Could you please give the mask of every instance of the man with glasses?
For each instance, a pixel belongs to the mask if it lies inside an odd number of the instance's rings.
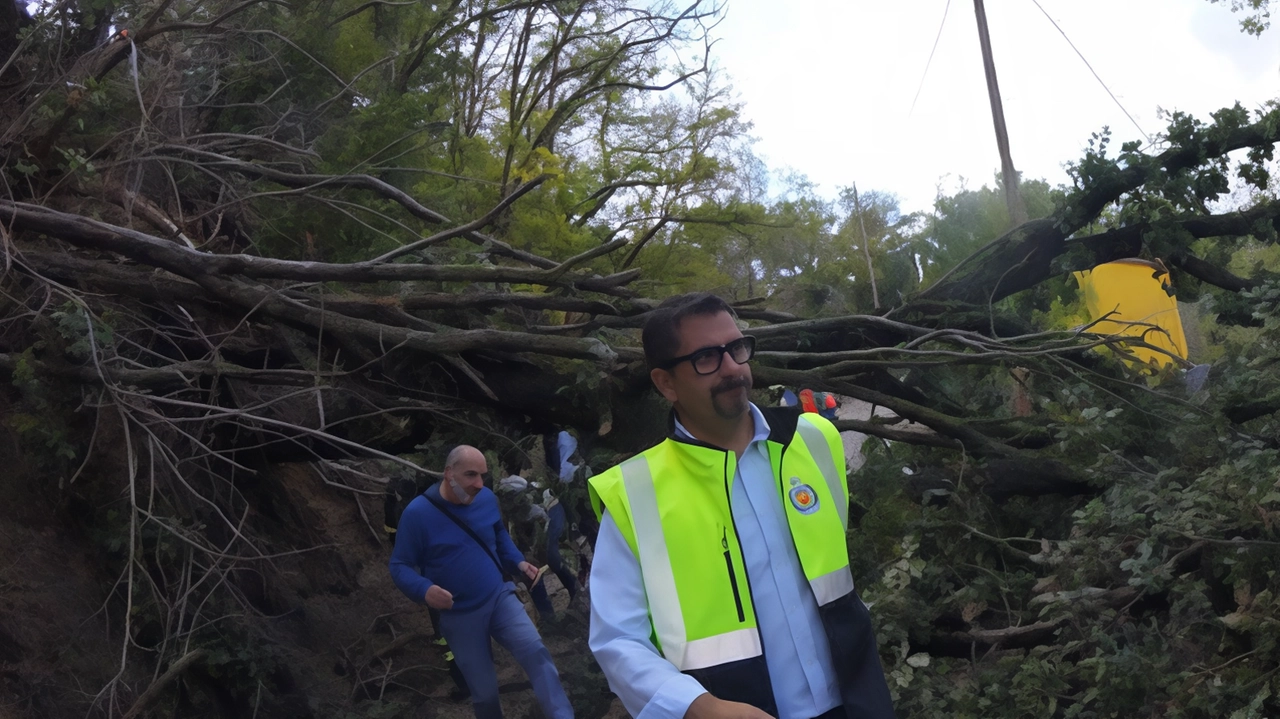
[[[652,382],[673,407],[665,441],[590,480],[591,499],[601,522],[592,572],[590,646],[613,690],[636,719],[890,719],[894,714],[867,609],[854,589],[846,545],[848,494],[842,441],[829,420],[791,408],[758,408],[749,401],[755,339],[742,333],[731,308],[715,295],[696,293],[667,299],[646,320],[642,340]]]
[[[502,715],[491,647],[491,637],[509,650],[528,675],[544,715],[550,719],[573,719],[573,712],[550,654],[505,574],[518,572],[532,580],[537,577],[537,568],[525,561],[505,529],[495,495],[485,484],[487,461],[475,447],[460,445],[448,453],[443,480],[410,502],[401,515],[389,568],[395,585],[410,599],[440,611],[439,632],[443,634],[468,685],[477,719],[501,719]]]

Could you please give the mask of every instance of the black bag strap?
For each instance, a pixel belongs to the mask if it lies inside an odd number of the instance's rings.
[[[476,533],[472,528],[460,519],[449,510],[437,499],[425,493],[422,495],[429,501],[442,513],[457,525],[477,543],[482,548],[495,564],[499,571],[500,575],[504,580],[508,579],[508,574],[503,568],[498,558]]]

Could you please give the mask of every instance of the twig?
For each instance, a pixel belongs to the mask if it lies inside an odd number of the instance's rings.
[[[168,670],[155,681],[138,697],[130,708],[124,714],[122,719],[133,719],[145,711],[157,700],[168,685],[189,668],[193,664],[206,658],[208,652],[202,648],[197,648],[187,653],[171,665]]]

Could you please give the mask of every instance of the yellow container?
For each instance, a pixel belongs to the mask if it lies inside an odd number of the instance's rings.
[[[1133,258],[1103,264],[1087,271],[1074,273],[1084,297],[1086,307],[1094,324],[1089,330],[1095,334],[1133,336],[1158,349],[1126,343],[1122,351],[1133,357],[1127,359],[1132,364],[1151,365],[1159,369],[1178,362],[1172,357],[1187,360],[1187,345],[1168,271],[1162,263]]]

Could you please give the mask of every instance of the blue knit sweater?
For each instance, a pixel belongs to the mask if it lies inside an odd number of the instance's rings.
[[[411,600],[424,604],[426,591],[435,583],[453,594],[453,611],[466,611],[480,607],[503,587],[504,581],[488,552],[428,500],[426,495],[436,499],[477,534],[502,563],[506,571],[514,575],[524,557],[516,548],[503,524],[496,496],[487,488],[483,488],[470,505],[452,504],[440,496],[440,485],[436,484],[410,502],[401,515],[389,568],[394,583]]]

